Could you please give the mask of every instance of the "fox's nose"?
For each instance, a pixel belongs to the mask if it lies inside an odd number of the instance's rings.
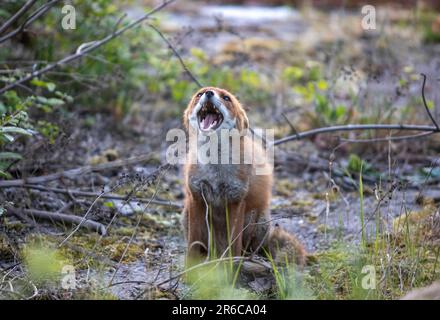
[[[208,99],[214,96],[214,95],[213,91],[206,91],[205,94]]]

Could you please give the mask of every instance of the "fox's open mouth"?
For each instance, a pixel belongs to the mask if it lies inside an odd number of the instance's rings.
[[[223,116],[219,109],[212,104],[212,103],[209,102],[204,104],[197,114],[198,121],[199,125],[199,128],[203,131],[215,130],[220,126],[223,121]]]

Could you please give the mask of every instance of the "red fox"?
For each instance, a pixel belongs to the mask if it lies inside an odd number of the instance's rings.
[[[185,200],[182,220],[187,246],[187,262],[192,264],[200,261],[208,256],[225,257],[226,252],[236,257],[252,253],[270,253],[275,260],[284,262],[286,258],[291,262],[301,266],[305,264],[306,253],[302,245],[294,236],[277,226],[271,225],[270,206],[272,187],[272,172],[263,145],[248,135],[240,135],[239,141],[240,159],[251,151],[253,161],[257,158],[264,159],[263,163],[258,162],[258,166],[266,167],[265,174],[256,174],[256,163],[202,163],[198,163],[199,152],[189,152],[184,169]],[[237,129],[240,133],[249,129],[249,122],[245,111],[235,96],[223,89],[212,87],[206,87],[198,91],[192,98],[184,114],[183,122],[190,135],[195,134],[199,136],[220,135],[220,131]],[[202,140],[197,137],[197,145]]]

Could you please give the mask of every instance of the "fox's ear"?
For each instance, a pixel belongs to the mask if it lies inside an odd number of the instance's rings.
[[[189,129],[189,118],[188,120],[189,114],[189,107],[191,106],[188,106],[184,112],[182,120],[184,128],[187,130]]]
[[[191,108],[194,102],[194,98],[193,96],[187,106],[187,107],[184,112],[182,121],[183,121],[184,128],[187,130],[189,130],[189,118],[192,108]]]
[[[248,129],[249,127],[249,120],[246,114],[247,113],[243,113],[243,128],[241,129]]]
[[[240,114],[238,118],[239,118],[239,120],[237,124],[237,129],[241,131],[249,128],[249,121],[245,111],[241,107],[239,114]]]

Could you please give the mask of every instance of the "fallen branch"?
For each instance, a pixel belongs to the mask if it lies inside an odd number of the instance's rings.
[[[6,209],[13,214],[19,216],[20,213],[47,220],[56,221],[73,224],[77,224],[82,226],[90,230],[93,230],[97,232],[102,235],[106,235],[106,229],[104,225],[98,222],[91,220],[85,220],[81,217],[72,214],[72,215],[50,212],[41,210],[31,209],[11,208]]]
[[[125,201],[129,202],[146,203],[156,204],[157,205],[173,207],[179,209],[183,208],[181,204],[169,201],[132,197],[123,196],[112,194],[101,195],[102,199],[117,200]],[[38,190],[43,191],[66,194],[74,196],[90,198],[96,198],[101,194],[97,192],[90,192],[86,191],[65,189],[45,187],[46,186],[26,184],[18,187]]]
[[[100,40],[94,41],[81,45],[75,53],[64,58],[56,62],[50,64],[45,67],[33,72],[26,76],[7,85],[0,89],[0,94],[1,94],[18,86],[55,68],[78,59],[82,57],[88,53],[96,49],[117,37],[125,32],[130,29],[136,26],[171,3],[176,0],[168,0],[163,2],[147,13],[127,25],[108,35]]]
[[[287,117],[283,114],[286,120],[291,127],[295,134],[274,141],[273,145],[279,145],[291,141],[297,140],[324,133],[333,132],[365,130],[399,130],[418,131],[422,131],[425,133],[420,134],[383,138],[387,140],[393,140],[413,139],[428,136],[428,135],[440,132],[440,128],[429,109],[425,95],[426,75],[422,73],[423,81],[421,91],[422,99],[425,110],[434,126],[418,125],[394,124],[367,124],[363,125],[359,124],[353,125],[345,125],[325,127],[298,133],[293,126]],[[346,142],[369,142],[384,141],[380,139],[360,140],[346,140]]]
[[[0,188],[15,187],[21,187],[27,185],[39,184],[63,178],[72,179],[77,176],[94,172],[97,172],[140,163],[150,160],[154,157],[151,153],[147,155],[138,156],[125,159],[117,160],[93,166],[91,165],[64,171],[43,176],[25,178],[23,179],[0,181]]]
[[[349,131],[370,130],[401,130],[418,131],[422,131],[432,133],[439,133],[440,129],[438,129],[434,126],[421,125],[417,125],[381,124],[357,124],[355,125],[346,125],[334,126],[319,128],[297,133],[274,141],[273,145],[279,145],[291,141],[302,139],[324,133],[333,132]],[[408,138],[409,136],[405,137]]]

